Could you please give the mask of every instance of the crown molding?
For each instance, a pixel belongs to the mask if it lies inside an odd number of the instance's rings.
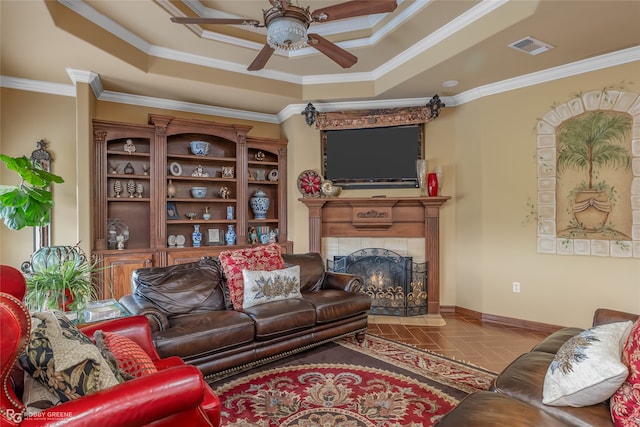
[[[99,75],[93,72],[67,68],[67,73],[74,84],[60,84],[19,78],[8,76],[0,76],[0,87],[58,95],[76,97],[75,84],[79,82],[89,84],[98,100],[111,102],[181,111],[260,122],[279,124],[304,110],[306,103],[288,105],[275,115],[186,102],[103,90]],[[448,107],[458,106],[480,98],[564,78],[628,63],[640,61],[640,46],[634,47],[538,72],[525,75],[475,88],[452,97],[441,97]],[[319,102],[313,104],[319,112],[362,109],[407,107],[425,105],[431,98],[408,98],[391,100],[371,100],[325,103]]]
[[[74,85],[70,84],[63,84],[39,81],[0,75],[0,87],[26,91],[36,92],[61,96],[75,97],[76,93]]]
[[[640,61],[640,46],[634,47],[611,53],[544,70],[540,72],[527,74],[487,85],[475,88],[457,95],[453,98],[455,103],[447,104],[452,106],[459,105],[484,97],[561,79],[628,63]]]

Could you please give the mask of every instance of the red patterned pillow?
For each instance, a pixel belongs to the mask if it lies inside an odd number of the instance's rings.
[[[120,371],[133,377],[140,377],[158,371],[148,354],[135,342],[129,338],[124,336],[109,332],[104,332],[99,330],[94,333],[96,344],[103,352],[109,352],[115,360]]]
[[[613,396],[610,403],[611,413],[614,422],[617,427],[637,427],[640,423],[640,317],[635,323],[631,332],[625,344],[622,354],[622,361],[629,369],[629,375],[623,384]]]
[[[256,271],[260,270],[267,271],[285,269],[285,264],[281,254],[281,250],[278,245],[273,243],[267,245],[229,251],[226,251],[219,254],[219,259],[223,268],[226,277],[231,299],[234,309],[241,310],[243,306],[244,285],[242,269]]]

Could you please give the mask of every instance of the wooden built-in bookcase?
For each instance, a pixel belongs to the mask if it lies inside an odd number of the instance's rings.
[[[131,274],[136,268],[170,265],[194,261],[204,256],[215,256],[225,250],[249,246],[248,228],[268,226],[270,230],[278,229],[278,241],[285,251],[291,252],[293,244],[287,240],[286,182],[287,140],[248,136],[251,126],[185,119],[151,114],[147,125],[94,120],[93,125],[94,144],[92,221],[92,255],[101,263],[100,288],[102,298],[118,298],[131,292]],[[129,226],[129,239],[122,250],[108,246],[107,226],[109,218],[119,218]],[[251,197],[259,188],[270,198],[270,206],[265,219],[254,219],[249,202]],[[192,234],[196,223],[204,235],[212,228],[221,238],[217,244],[209,244],[204,236],[200,247],[193,247]],[[190,143],[193,139],[210,143],[210,149],[206,156],[195,155],[190,150]],[[226,246],[223,237],[229,225],[233,225],[237,236],[236,245]],[[192,197],[190,188],[195,186],[207,187],[207,195],[201,199]],[[168,236],[184,236],[184,247],[168,246]],[[140,183],[143,191],[131,197],[126,187],[129,181],[137,187]],[[167,213],[167,203],[172,203],[177,209],[178,217],[170,218]],[[229,189],[230,195],[227,199],[220,196],[221,187]],[[121,182],[122,192],[118,198],[115,192],[116,181]],[[197,219],[191,220],[184,215],[188,212],[198,213]],[[135,147],[135,151],[127,150],[125,145],[129,139]],[[233,208],[233,219],[227,219],[227,207]],[[222,168],[233,169],[232,175],[222,175]],[[175,190],[175,195],[169,197],[167,190],[170,184]],[[206,207],[212,217],[206,220],[202,217]]]

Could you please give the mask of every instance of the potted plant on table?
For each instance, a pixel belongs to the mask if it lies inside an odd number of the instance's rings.
[[[25,302],[30,309],[39,311],[54,310],[58,309],[65,311],[76,312],[82,310],[89,301],[97,299],[97,292],[92,280],[92,276],[97,270],[95,265],[85,259],[83,254],[76,258],[70,257],[59,262],[44,266],[26,275],[27,291]]]
[[[88,261],[80,248],[76,246],[50,247],[42,248],[32,255],[32,262],[37,255],[39,263],[27,262],[28,268],[23,265],[27,283],[27,292],[25,300],[30,309],[36,310],[59,309],[70,311],[80,310],[91,299],[95,299],[97,293],[92,281],[92,274],[97,271],[96,266]],[[9,229],[18,230],[28,226],[41,227],[49,224],[54,203],[51,188],[52,183],[64,183],[61,177],[45,170],[25,156],[19,157],[12,157],[0,154],[0,160],[6,163],[8,169],[17,172],[22,181],[16,186],[0,185],[0,217]]]

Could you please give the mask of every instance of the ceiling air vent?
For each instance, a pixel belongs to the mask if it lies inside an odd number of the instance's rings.
[[[531,55],[536,55],[548,51],[554,47],[531,37],[526,37],[524,38],[508,45],[508,46],[515,49]]]

